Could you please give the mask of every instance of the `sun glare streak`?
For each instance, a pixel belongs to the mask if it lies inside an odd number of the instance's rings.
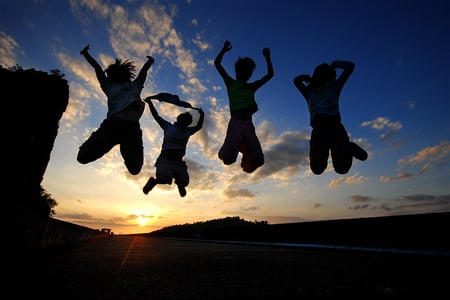
[[[123,268],[123,267],[127,261],[128,258],[132,248],[133,248],[134,245],[136,241],[136,237],[134,237],[125,255],[124,256],[124,257],[120,265],[120,270],[124,269]]]

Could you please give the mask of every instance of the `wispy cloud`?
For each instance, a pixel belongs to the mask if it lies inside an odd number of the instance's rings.
[[[363,127],[369,127],[378,131],[382,131],[382,132],[379,137],[383,141],[388,141],[392,139],[394,137],[395,133],[399,131],[402,127],[402,126],[401,122],[397,121],[395,122],[386,117],[379,117],[375,119],[370,121],[363,122],[361,125]]]
[[[331,181],[328,186],[331,189],[335,188],[340,185],[343,184],[357,184],[362,182],[366,180],[367,178],[364,176],[360,176],[357,174],[354,175],[346,177],[340,177],[336,179],[331,180]]]
[[[17,64],[16,63],[16,53],[20,50],[20,46],[13,37],[9,36],[9,35],[2,31],[0,31],[0,64],[4,67],[12,67]]]
[[[448,164],[450,160],[450,141],[443,141],[437,145],[424,148],[415,153],[402,158],[397,161],[397,165],[398,169],[402,171],[399,171],[397,175],[393,177],[389,176],[381,176],[380,179],[381,182],[390,182],[396,180],[400,180],[409,178],[416,175],[420,175],[425,173],[433,168],[442,167]],[[408,171],[404,171],[402,170],[408,169]]]
[[[434,146],[427,147],[421,150],[416,153],[404,158],[400,159],[397,166],[402,167],[414,165],[424,165],[430,163],[434,164],[436,166],[441,166],[445,165],[449,162],[450,156],[450,141],[444,141],[439,144]]]
[[[237,198],[235,197],[244,198],[254,198],[255,196],[256,195],[252,192],[250,190],[241,188],[242,189],[233,188],[229,186],[223,192],[224,195],[228,198]]]
[[[380,181],[385,183],[390,182],[396,180],[400,180],[407,179],[413,176],[413,174],[409,173],[398,173],[397,175],[392,177],[393,176],[380,176]]]

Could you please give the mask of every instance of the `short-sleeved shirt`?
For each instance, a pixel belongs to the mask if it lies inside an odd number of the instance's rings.
[[[119,84],[107,81],[102,87],[102,88],[106,95],[108,100],[108,110],[107,117],[108,117],[122,111],[132,104],[138,101],[141,102],[140,95],[143,88],[143,85],[136,81],[132,81],[124,83]],[[143,108],[141,113],[142,115]],[[141,106],[144,107],[144,105]]]
[[[340,117],[339,102],[339,98],[341,89],[337,81],[334,81],[321,88],[315,89],[308,87],[308,97],[307,99],[311,122],[316,115],[323,115],[336,116]]]
[[[183,128],[175,124],[173,124],[165,120],[162,120],[162,128],[164,132],[164,135],[162,147],[162,151],[169,150],[177,150],[182,151],[183,156],[184,156],[188,141],[191,135],[195,133],[194,127]]]

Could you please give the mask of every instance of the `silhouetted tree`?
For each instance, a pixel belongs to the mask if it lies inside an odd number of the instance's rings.
[[[251,239],[256,238],[258,234],[268,227],[268,221],[255,221],[253,222],[242,219],[238,216],[233,217],[227,217],[223,218],[197,222],[189,224],[174,225],[151,232],[150,235],[157,236],[165,236],[183,238],[194,238],[217,239]]]
[[[43,201],[49,208],[49,215],[50,217],[55,215],[56,213],[53,208],[57,205],[58,205],[57,201],[52,198],[51,194],[49,194],[41,185],[40,188],[40,195],[41,201]]]

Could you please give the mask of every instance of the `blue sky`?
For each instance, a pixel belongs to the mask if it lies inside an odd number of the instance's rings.
[[[450,2],[446,1],[244,1],[240,0],[144,1],[28,1],[0,1],[0,64],[5,67],[17,66],[45,71],[59,69],[69,82],[70,94],[69,105],[60,122],[60,127],[42,185],[57,202],[55,218],[94,228],[110,228],[116,233],[149,232],[165,226],[236,216],[246,219],[278,223],[450,211],[450,95]],[[117,148],[88,166],[76,162],[77,149],[106,116],[106,98],[100,89],[93,70],[79,52],[88,43],[92,54],[104,68],[117,58],[132,58],[140,69],[148,54],[156,61],[148,74],[142,97],[161,92],[170,92],[204,110],[206,114],[204,128],[190,139],[186,156],[191,181],[184,199],[179,196],[175,185],[159,185],[146,196],[142,191],[143,184],[155,173],[154,164],[161,148],[162,132],[146,108],[141,121],[144,137],[145,164],[139,176],[128,175]],[[320,176],[310,173],[308,157],[310,128],[307,104],[291,81],[297,74],[312,73],[315,66],[335,59],[350,60],[356,63],[355,70],[342,91],[340,105],[343,122],[351,138],[367,150],[370,158],[364,162],[354,160],[352,168],[347,175],[338,175],[330,168]],[[267,71],[261,49],[270,47],[275,76],[255,94],[259,108],[253,119],[265,154],[266,164],[251,175],[244,173],[238,163],[225,167],[216,155],[223,141],[229,116],[227,97],[223,82],[212,63],[226,39],[231,41],[233,49],[222,59],[225,69],[232,75],[235,60],[241,56],[253,57],[257,66],[252,79],[260,78]],[[183,110],[170,105],[157,103],[157,108],[170,122]]]

